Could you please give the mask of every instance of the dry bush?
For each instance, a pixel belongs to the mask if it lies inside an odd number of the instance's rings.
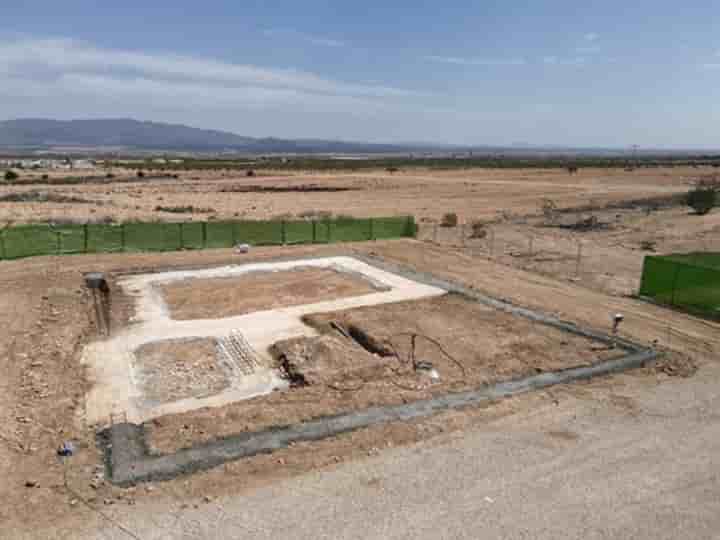
[[[545,220],[546,224],[554,225],[558,219],[558,207],[556,202],[548,198],[544,198],[541,206],[541,210]]]
[[[640,246],[642,250],[647,251],[655,252],[657,243],[655,240],[645,240],[641,241]]]
[[[477,239],[482,239],[486,237],[488,233],[485,222],[481,220],[474,220],[471,224],[471,231],[470,238]]]
[[[455,213],[448,213],[444,214],[439,226],[452,228],[453,227],[457,227],[458,223],[458,215]]]

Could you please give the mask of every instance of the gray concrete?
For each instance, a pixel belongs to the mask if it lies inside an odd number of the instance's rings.
[[[129,486],[140,482],[166,480],[177,476],[215,467],[228,461],[270,452],[283,448],[294,442],[319,440],[373,425],[427,417],[442,411],[475,405],[560,384],[569,383],[640,367],[657,358],[657,352],[650,350],[638,352],[588,367],[580,367],[556,372],[552,372],[501,383],[473,391],[452,394],[395,406],[377,407],[307,422],[284,428],[277,428],[235,436],[182,450],[172,454],[159,456],[148,454],[143,427],[131,424],[121,424],[113,426],[106,432],[107,443],[105,450],[111,481],[119,486]]]
[[[185,501],[170,499],[128,507],[103,508],[144,540],[182,539],[365,540],[417,539],[423,540],[496,538],[552,540],[581,539],[695,540],[720,538],[720,365],[705,366],[694,378],[666,380],[658,387],[643,377],[622,375],[609,384],[585,386],[582,393],[562,392],[558,401],[516,398],[514,414],[478,426],[469,431],[446,435],[409,447],[386,450],[376,457],[344,464],[334,469],[303,476],[250,492],[184,506]],[[127,540],[127,536],[96,516],[81,512],[84,525],[28,534],[27,538]],[[567,433],[565,439],[552,433]]]

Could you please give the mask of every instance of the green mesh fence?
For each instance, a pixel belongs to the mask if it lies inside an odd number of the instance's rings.
[[[201,249],[205,247],[206,229],[205,231],[206,223],[197,223],[189,222],[180,224],[180,235],[182,248],[187,249]]]
[[[165,223],[128,223],[117,225],[96,224],[56,226],[41,225],[21,226],[0,230],[0,259],[12,259],[41,255],[135,251],[171,251],[183,249],[227,248],[243,243],[257,246],[364,241],[416,236],[416,226],[413,217],[394,217],[390,218],[355,219],[351,218],[320,221],[256,221]]]
[[[640,295],[651,298],[659,302],[715,319],[720,319],[720,253],[699,253],[689,254],[645,257]]]

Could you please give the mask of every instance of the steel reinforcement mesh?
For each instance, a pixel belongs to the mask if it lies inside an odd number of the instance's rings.
[[[319,221],[239,221],[217,222],[98,224],[60,226],[42,225],[17,226],[0,230],[0,259],[14,259],[33,256],[84,253],[99,253],[133,251],[172,251],[186,249],[227,248],[240,244],[259,246],[363,241],[395,238],[412,237],[416,236],[416,225],[413,217],[397,217],[362,219],[343,219]]]
[[[720,253],[692,253],[663,256],[650,256],[645,258],[640,292],[641,296],[648,297],[658,302],[680,308],[707,317],[720,320]]]

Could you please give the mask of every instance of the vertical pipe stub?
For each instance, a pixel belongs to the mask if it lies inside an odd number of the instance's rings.
[[[109,290],[105,275],[101,272],[90,272],[84,274],[86,286],[90,289],[105,291]]]

